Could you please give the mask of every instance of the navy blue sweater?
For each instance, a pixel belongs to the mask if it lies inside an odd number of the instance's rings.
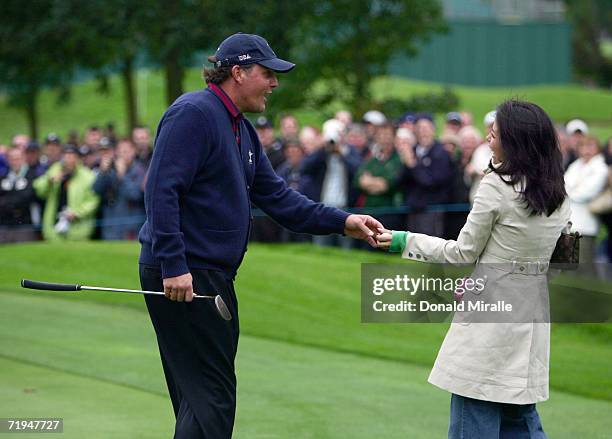
[[[451,197],[452,181],[454,173],[452,161],[448,153],[440,143],[436,141],[427,151],[422,157],[418,158],[416,166],[413,168],[404,167],[400,177],[399,184],[405,186],[405,201],[406,205],[418,211],[422,211],[429,205],[447,203],[451,201]],[[416,156],[416,145],[414,148]]]
[[[219,97],[208,88],[180,96],[166,111],[159,124],[145,191],[145,203],[147,219],[139,233],[139,240],[142,245],[139,263],[160,266],[164,279],[188,273],[190,268],[202,268],[224,271],[230,279],[234,277],[246,251],[251,222],[251,201],[279,223],[295,232],[317,234],[343,233],[347,213],[312,201],[286,186],[285,182],[275,174],[263,150],[253,125],[244,118],[240,123],[240,147],[233,133],[231,115]]]

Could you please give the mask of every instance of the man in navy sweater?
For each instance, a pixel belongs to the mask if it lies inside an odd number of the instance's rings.
[[[276,72],[289,72],[295,65],[278,58],[264,39],[256,35],[236,34],[224,40],[209,61],[214,63],[214,68],[204,70],[208,88],[180,96],[166,111],[159,124],[145,191],[146,221],[141,230],[140,279],[144,290],[165,291],[166,298],[146,296],[146,303],[157,337],[164,371],[176,418],[175,438],[230,438],[234,422],[236,399],[236,381],[234,365],[239,333],[237,304],[233,280],[245,253],[252,221],[251,201],[283,226],[300,233],[323,234],[342,233],[374,243],[372,236],[381,224],[370,216],[354,215],[316,203],[288,188],[283,180],[275,174],[249,121],[242,116],[244,112],[264,112],[266,98],[278,84]],[[194,291],[199,294],[220,294],[233,317],[229,322],[217,316],[213,301],[200,299],[192,302]]]

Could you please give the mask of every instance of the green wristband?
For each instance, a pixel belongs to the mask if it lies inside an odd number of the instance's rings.
[[[404,249],[405,249],[408,232],[402,231],[392,231],[392,241],[388,252],[397,253],[403,253]]]

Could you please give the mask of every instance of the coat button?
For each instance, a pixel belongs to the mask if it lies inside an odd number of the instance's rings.
[[[409,257],[413,257],[414,256],[412,252],[409,252],[408,255]]]
[[[416,255],[417,259],[421,259],[421,255],[419,254]]]
[[[525,269],[525,267],[524,266],[520,266],[519,269],[520,271],[524,271]]]

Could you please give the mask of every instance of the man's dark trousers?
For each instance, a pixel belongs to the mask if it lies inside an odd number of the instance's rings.
[[[145,296],[146,303],[157,337],[164,372],[176,419],[175,439],[226,439],[231,438],[236,406],[236,380],[234,364],[239,334],[237,301],[232,281],[226,278],[224,273],[212,270],[192,270],[194,293],[204,295],[221,295],[232,315],[232,320],[226,322],[218,315],[213,299],[195,299],[191,302],[174,302],[162,296]],[[141,285],[144,290],[163,291],[163,282],[160,268],[140,264],[140,275]]]

